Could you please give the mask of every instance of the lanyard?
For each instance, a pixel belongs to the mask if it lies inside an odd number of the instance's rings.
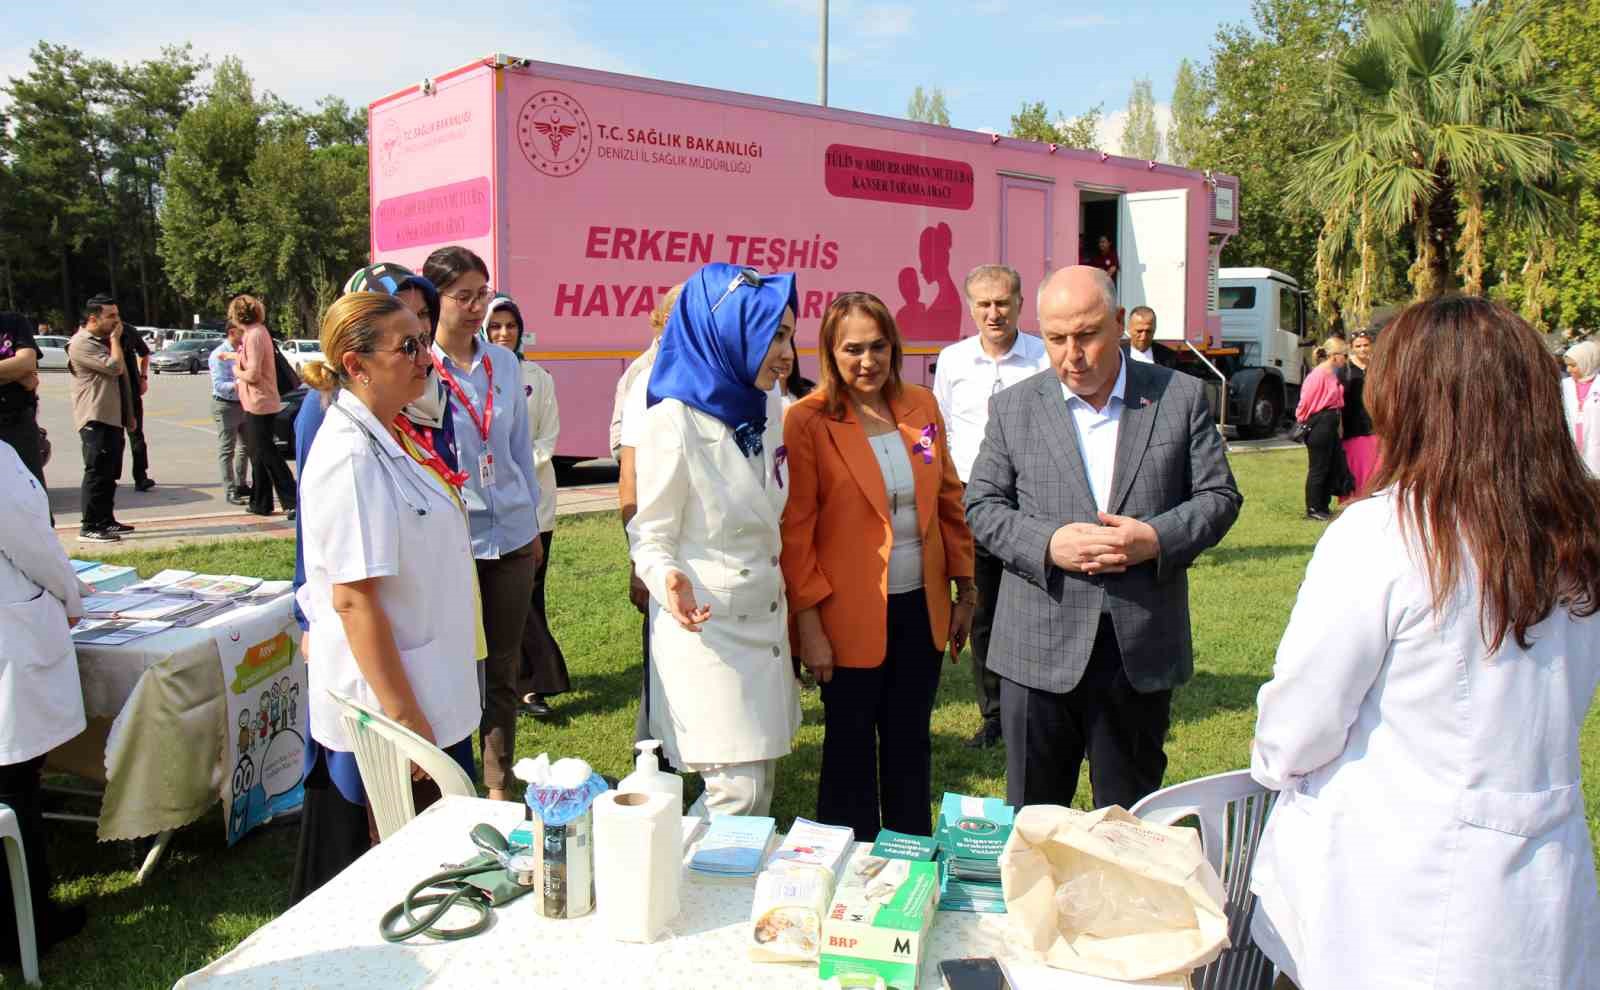
[[[489,439],[493,413],[494,394],[492,362],[486,352],[482,358],[486,372],[487,384],[483,414],[479,415],[464,392],[451,374],[446,368],[444,362],[437,354],[433,354],[433,361],[436,369],[442,380],[465,409],[478,431],[486,447]]]
[[[396,416],[395,424],[408,439],[426,455],[422,461],[423,465],[433,470],[444,481],[458,490],[467,483],[468,477],[466,472],[450,470],[437,452],[431,441],[413,426],[404,416]]]

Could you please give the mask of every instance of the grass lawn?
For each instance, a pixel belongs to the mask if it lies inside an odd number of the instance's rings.
[[[91,915],[87,932],[53,952],[42,964],[45,980],[57,986],[163,988],[227,950],[284,909],[297,832],[291,827],[267,827],[226,850],[219,807],[204,820],[177,833],[163,866],[144,887],[133,884],[139,851],[130,843],[96,844],[91,826],[53,822],[52,858],[58,877],[57,896],[86,904]],[[1270,674],[1272,657],[1314,542],[1324,527],[1302,520],[1303,453],[1293,452],[1240,454],[1232,461],[1247,504],[1224,545],[1203,556],[1190,572],[1197,676],[1176,695],[1167,781],[1174,782],[1247,765],[1256,691]],[[582,756],[603,773],[621,776],[631,769],[631,736],[638,689],[639,616],[626,604],[624,539],[614,516],[562,519],[555,542],[549,593],[552,625],[567,655],[576,690],[555,700],[561,718],[552,724],[522,720],[518,735],[518,755]],[[1004,795],[1003,751],[971,751],[960,744],[979,727],[965,660],[960,668],[946,666],[933,719],[935,801],[942,790]],[[293,571],[292,541],[232,541],[190,548],[103,556],[105,560],[135,565],[146,576],[166,567],[287,579]],[[774,812],[782,826],[813,811],[822,740],[820,701],[814,690],[804,695],[804,721],[792,755],[782,761]],[[1590,831],[1600,835],[1600,712],[1592,712],[1582,736]],[[18,970],[0,970],[0,986],[21,986]],[[1079,788],[1078,805],[1088,807],[1087,780]],[[418,864],[419,878],[433,864]]]

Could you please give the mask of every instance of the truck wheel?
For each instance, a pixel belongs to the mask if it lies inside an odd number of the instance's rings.
[[[1250,408],[1250,421],[1249,426],[1251,434],[1258,438],[1269,438],[1275,434],[1281,414],[1281,399],[1276,390],[1264,383],[1258,387]]]

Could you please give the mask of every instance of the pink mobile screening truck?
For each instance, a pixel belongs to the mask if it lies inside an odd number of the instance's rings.
[[[960,288],[969,269],[991,261],[1012,265],[1024,278],[1023,328],[1032,329],[1033,290],[1048,271],[1089,257],[1100,234],[1110,235],[1120,258],[1119,292],[1124,306],[1149,305],[1158,314],[1158,336],[1213,382],[1239,348],[1221,346],[1216,280],[1220,247],[1237,228],[1237,179],[1148,162],[853,112],[493,55],[383,98],[369,106],[372,257],[420,268],[429,251],[462,243],[486,259],[492,285],[516,298],[527,323],[522,350],[553,373],[562,415],[559,456],[605,457],[614,386],[627,363],[649,343],[647,316],[661,295],[704,263],[718,261],[798,273],[802,364],[814,369],[816,336],[826,303],[847,290],[873,291],[892,309],[906,342],[906,379],[929,384],[938,350],[973,330]]]

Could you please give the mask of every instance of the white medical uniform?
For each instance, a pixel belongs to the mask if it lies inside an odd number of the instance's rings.
[[[1251,886],[1259,897],[1252,930],[1257,944],[1304,989],[1389,987],[1498,990],[1511,987],[1592,990],[1600,986],[1600,902],[1581,786],[1579,733],[1600,678],[1600,617],[1575,619],[1560,607],[1528,632],[1532,647],[1524,652],[1511,637],[1491,656],[1481,638],[1477,571],[1470,568],[1443,614],[1433,612],[1426,575],[1408,553],[1389,492],[1349,506],[1319,541],[1277,656],[1273,679],[1261,689],[1251,772],[1264,785],[1281,791],[1257,854]]]
[[[787,497],[788,471],[777,456],[782,444],[781,399],[769,392],[763,454],[750,459],[741,452],[728,425],[675,399],[662,400],[644,414],[637,450],[638,510],[628,527],[638,574],[652,594],[650,663],[651,730],[673,763],[701,773],[706,783],[704,807],[714,812],[765,815],[771,804],[776,759],[788,753],[801,716],[790,657],[786,595],[779,559],[781,551],[780,516]],[[676,569],[689,578],[697,604],[710,606],[711,616],[697,633],[684,630],[661,603],[667,602],[666,577]]]
[[[312,661],[309,665],[311,732],[318,743],[346,752],[353,749],[340,721],[340,710],[327,693],[330,688],[381,709],[381,704],[361,673],[332,602],[332,585],[379,577],[378,594],[414,695],[441,748],[456,744],[477,729],[481,714],[475,643],[475,570],[467,519],[462,508],[440,480],[410,457],[354,394],[342,390],[319,431],[301,477],[301,519],[307,578],[298,599],[309,620]],[[365,425],[375,443],[350,418]]]
[[[537,512],[538,528],[541,533],[554,531],[557,502],[557,482],[553,459],[560,428],[560,422],[555,383],[550,373],[535,362],[525,360],[521,363],[530,431],[533,443],[533,460],[540,496]]]
[[[87,725],[75,650],[70,637],[68,619],[83,616],[80,584],[50,525],[47,493],[10,445],[0,440],[0,543],[0,765],[20,764],[42,755],[81,733]]]

